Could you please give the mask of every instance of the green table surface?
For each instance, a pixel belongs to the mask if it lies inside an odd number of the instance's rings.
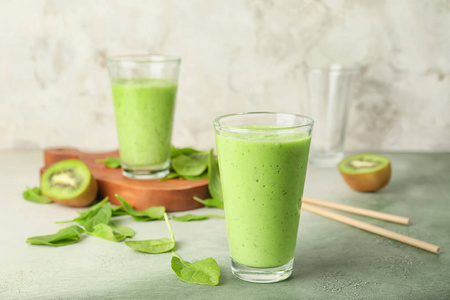
[[[254,299],[450,299],[450,153],[384,153],[392,160],[393,174],[390,185],[376,193],[359,193],[352,190],[343,182],[336,168],[327,169],[309,166],[304,195],[317,198],[409,217],[412,224],[406,226],[349,214],[341,213],[442,247],[442,253],[438,255],[354,228],[308,212],[302,212],[293,275],[286,281],[273,284],[255,284],[242,281],[232,276],[227,245],[225,221],[221,218],[185,223],[171,221],[177,243],[176,252],[185,260],[192,261],[213,257],[221,268],[220,284],[216,286],[204,286],[185,283],[179,280],[170,267],[171,253],[153,255],[136,252],[125,245],[87,236],[76,244],[58,248],[25,244],[26,237],[54,233],[68,224],[55,224],[55,221],[73,219],[77,209],[53,204],[48,205],[36,204],[23,200],[21,195],[25,185],[38,186],[38,170],[42,163],[42,151],[0,151],[0,178],[1,186],[0,299]],[[137,239],[169,237],[164,221],[139,223],[123,216],[118,223],[135,228]],[[223,214],[223,210],[203,208],[188,212],[194,214]],[[171,215],[184,215],[183,211]]]

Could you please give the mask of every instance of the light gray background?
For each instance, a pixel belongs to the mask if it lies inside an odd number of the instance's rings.
[[[197,148],[210,148],[215,145],[211,121],[216,116],[230,112],[267,110],[300,113],[300,103],[304,97],[301,70],[304,65],[333,63],[358,64],[361,68],[361,75],[351,108],[346,150],[378,149],[388,151],[450,151],[450,1],[436,0],[368,1],[245,1],[239,0],[155,1],[88,1],[0,0],[0,149],[37,149],[51,146],[70,145],[86,150],[108,150],[117,148],[114,115],[105,60],[108,55],[139,53],[158,53],[178,55],[183,59],[173,143],[177,146],[193,146]]]

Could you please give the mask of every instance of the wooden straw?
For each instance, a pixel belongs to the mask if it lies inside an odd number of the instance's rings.
[[[409,218],[395,215],[389,214],[367,209],[336,203],[323,200],[315,199],[308,197],[302,197],[303,203],[312,204],[325,207],[347,212],[360,215],[392,222],[401,224],[405,225],[409,225]]]
[[[357,228],[377,234],[395,240],[429,251],[436,254],[440,254],[440,247],[435,245],[424,242],[392,231],[360,221],[355,219],[344,216],[330,211],[319,208],[309,204],[303,203],[302,205],[302,209],[349,225],[353,226]]]

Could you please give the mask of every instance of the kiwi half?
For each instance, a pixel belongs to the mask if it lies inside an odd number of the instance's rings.
[[[338,168],[345,182],[354,190],[362,192],[371,192],[378,191],[389,183],[391,176],[391,164],[389,159],[381,155],[373,154],[358,154],[346,158],[339,163]]]
[[[82,161],[71,159],[69,160],[64,160],[56,163],[47,168],[42,175],[41,178],[40,186],[42,194],[56,202],[63,205],[77,207],[89,206],[96,198],[98,188],[96,182],[87,166]]]

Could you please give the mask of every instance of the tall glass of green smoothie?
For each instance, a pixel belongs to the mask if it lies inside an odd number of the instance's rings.
[[[232,271],[235,276],[246,281],[264,283],[281,281],[289,277],[292,273],[305,177],[307,168],[313,122],[311,118],[293,114],[256,112],[227,115],[219,117],[214,121],[217,151],[221,178]]]
[[[164,177],[169,173],[170,163],[170,153],[174,111],[177,91],[180,59],[176,57],[153,55],[122,56],[109,57],[107,63],[111,82],[122,169],[123,175],[133,179],[155,179]]]

